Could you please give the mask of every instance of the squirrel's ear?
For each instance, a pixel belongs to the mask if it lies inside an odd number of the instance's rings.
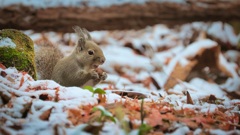
[[[86,42],[84,38],[82,36],[78,41],[77,45],[81,51],[82,50],[85,48],[85,42]]]
[[[78,36],[79,37],[81,38],[82,36],[85,40],[85,37],[83,33],[83,30],[78,26],[74,26],[72,27],[75,32]]]
[[[90,40],[92,40],[92,38],[87,29],[84,28],[82,29],[83,33],[87,35],[87,39]]]

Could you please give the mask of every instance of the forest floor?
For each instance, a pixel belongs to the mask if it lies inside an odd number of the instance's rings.
[[[7,68],[2,65],[0,67],[0,90],[1,94],[0,111],[0,130],[2,134],[54,134],[58,135],[71,134],[132,134],[130,135],[140,134],[240,134],[240,66],[239,37],[234,32],[231,26],[222,22],[208,23],[197,22],[172,28],[159,24],[154,26],[139,30],[105,31],[94,31],[90,33],[94,41],[102,48],[106,58],[106,61],[100,68],[108,74],[107,80],[98,85],[94,88],[89,87],[85,89],[74,87],[64,87],[51,80],[34,80],[25,72],[18,71],[13,68]],[[32,31],[23,31],[33,39],[37,50],[38,44],[47,43],[55,45],[63,52],[65,56],[69,55],[74,47],[77,37],[74,33],[57,33],[53,32],[43,33],[36,33]]]

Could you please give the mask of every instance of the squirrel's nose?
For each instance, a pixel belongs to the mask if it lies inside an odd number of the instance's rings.
[[[100,58],[101,65],[102,64],[105,62],[105,58]]]

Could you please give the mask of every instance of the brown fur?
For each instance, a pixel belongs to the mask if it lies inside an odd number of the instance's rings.
[[[89,34],[86,29],[81,29],[81,28],[77,26],[73,27],[73,28],[78,35],[79,39],[72,53],[68,56],[63,58],[57,62],[52,73],[52,79],[64,86],[83,86],[90,82],[92,83],[88,84],[93,86],[100,82],[101,80],[105,80],[107,76],[105,72],[101,73],[97,72],[97,67],[105,62],[105,58],[103,53],[101,49],[97,44],[92,41],[91,42],[91,37]]]
[[[50,43],[46,42],[39,44],[39,49],[36,49],[35,56],[36,65],[38,74],[38,79],[51,79],[51,77],[53,70],[54,67],[61,58],[63,58],[63,55],[59,49]]]

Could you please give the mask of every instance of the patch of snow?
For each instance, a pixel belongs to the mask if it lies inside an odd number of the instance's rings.
[[[224,84],[220,85],[223,89],[225,89],[230,92],[240,89],[240,78],[236,70],[236,64],[234,64],[228,63],[224,56],[221,53],[219,56],[219,63],[224,66],[225,66],[226,70],[232,75],[232,77],[227,79],[227,80]]]
[[[122,99],[120,95],[110,92],[113,90],[107,90],[106,92],[107,102],[108,104],[115,103],[119,101],[125,101],[125,99]]]
[[[229,50],[224,53],[224,57],[226,57],[226,59],[227,59],[231,62],[236,62],[234,63],[240,62],[237,60],[240,60],[240,52],[236,50]]]
[[[127,79],[120,76],[118,76],[114,74],[108,74],[108,76],[106,80],[108,82],[111,84],[116,85],[114,86],[121,89],[125,89],[124,88],[125,85],[129,85],[132,84],[131,81],[130,81]]]
[[[67,109],[73,108],[77,109],[83,105],[93,105],[98,103],[97,98],[92,97],[92,93],[86,90],[76,87],[63,87],[53,81],[48,80],[44,80],[34,81],[28,74],[24,74],[20,72],[17,72],[16,68],[12,68],[4,69],[0,68],[0,72],[5,72],[7,75],[4,77],[0,76],[0,91],[7,96],[11,96],[11,93],[15,93],[16,97],[12,97],[9,102],[13,105],[10,107],[5,106],[0,109],[1,116],[6,117],[12,116],[15,117],[22,118],[22,112],[27,104],[31,104],[30,112],[27,119],[21,122],[13,119],[7,118],[6,123],[11,124],[22,123],[20,124],[27,128],[24,128],[17,133],[23,134],[30,133],[37,134],[41,128],[41,134],[48,133],[46,134],[53,133],[54,125],[58,125],[65,130],[65,124],[71,124],[67,117],[69,117],[65,111]],[[48,122],[40,120],[39,118],[43,113],[51,108],[51,114]],[[39,97],[42,95],[47,95],[49,99],[45,101]],[[2,114],[6,111],[8,112],[3,116]],[[15,78],[10,79],[8,78],[12,76]],[[57,99],[59,102],[52,102]],[[20,83],[23,83],[21,87]]]
[[[173,133],[171,133],[171,135],[181,135],[189,133],[190,131],[189,127],[185,126],[181,127],[180,127],[176,129]],[[166,134],[166,135],[170,135],[170,134]]]
[[[198,51],[203,48],[211,48],[215,46],[217,46],[217,42],[214,41],[209,39],[207,39],[203,40],[197,41],[187,46],[189,47],[185,48],[185,49],[181,55],[184,57],[191,57],[195,56]]]
[[[240,131],[238,130],[229,131],[225,131],[220,129],[211,129],[210,132],[210,134],[223,135],[229,135],[236,134],[240,134]]]
[[[225,99],[229,99],[227,98],[226,97],[226,93],[222,91],[222,89],[216,84],[210,83],[200,78],[193,78],[189,83],[185,82],[183,82],[180,84],[175,85],[174,88],[170,89],[169,92],[177,94],[182,94],[186,91],[188,91],[192,98],[192,99],[197,101],[198,100],[207,96],[213,95],[217,97],[218,98]]]
[[[167,65],[167,61],[168,59],[170,60],[174,57],[179,53],[184,50],[184,46],[180,45],[175,47],[174,47],[166,51],[158,52],[160,53],[155,53],[153,57],[152,62],[161,66],[166,65]]]
[[[182,65],[180,66],[187,66],[185,65],[189,63],[188,62],[187,58],[190,58],[195,56],[198,51],[204,48],[210,48],[218,45],[217,44],[217,43],[211,40],[207,39],[203,40],[197,41],[189,45],[181,52],[176,55],[171,61],[169,65],[164,68],[164,72],[165,71],[167,75],[170,75],[172,71],[178,62]]]
[[[230,43],[232,45],[237,46],[238,40],[238,38],[236,34],[235,34],[233,29],[229,24],[221,22],[216,22],[212,24],[210,28],[209,28],[207,32],[211,35],[221,40],[225,43]]]
[[[0,47],[5,47],[16,48],[16,45],[10,38],[6,37],[7,38],[0,37]]]
[[[92,31],[94,32],[90,32],[90,34],[92,38],[95,42],[100,42],[104,37],[105,39],[108,33],[107,31]]]
[[[153,65],[152,67],[151,62],[148,58],[141,56],[136,57],[136,55],[130,48],[126,48],[114,46],[106,46],[108,47],[103,47],[103,52],[107,52],[109,53],[105,53],[105,57],[108,58],[104,64],[102,65],[103,69],[104,69],[109,72],[112,73],[114,72],[112,68],[113,67],[117,65],[120,66],[129,67],[133,69],[137,68],[138,69],[143,69],[147,71],[152,71],[153,69]]]
[[[100,134],[105,135],[125,135],[126,133],[119,125],[112,122],[105,122],[102,130],[104,131],[100,132]]]
[[[198,128],[193,132],[193,135],[200,135],[202,131],[202,129]]]

